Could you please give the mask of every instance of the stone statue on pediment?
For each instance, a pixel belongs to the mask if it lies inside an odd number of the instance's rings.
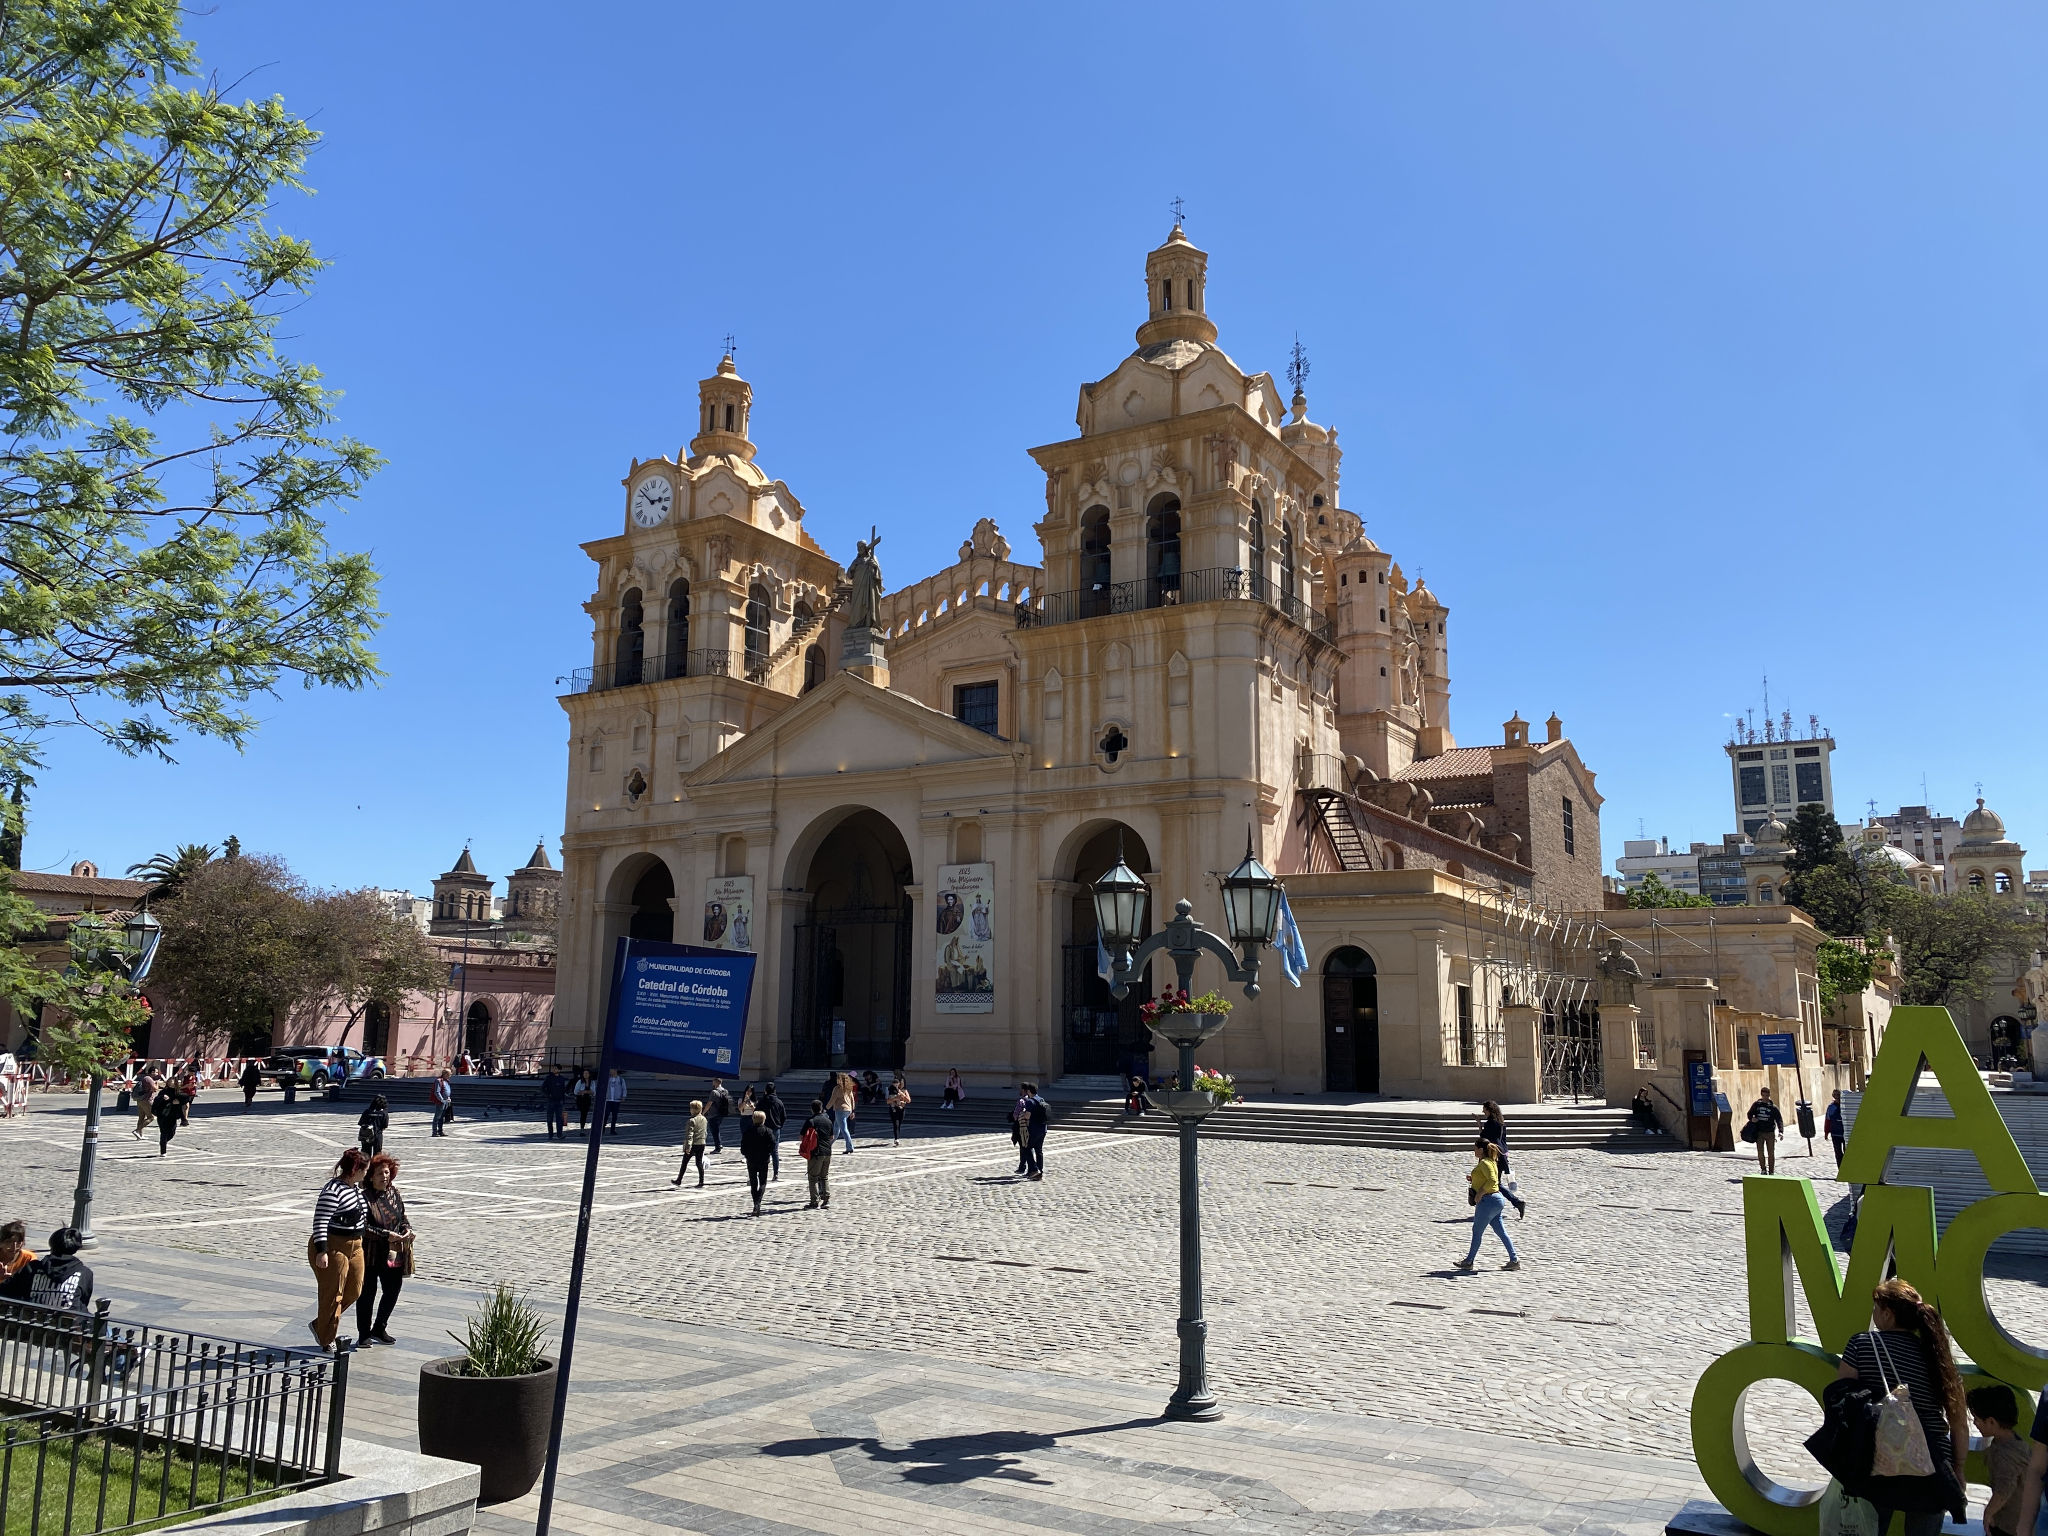
[[[883,594],[883,576],[874,552],[879,543],[878,531],[871,527],[871,540],[857,542],[857,555],[847,571],[852,588],[848,609],[848,624],[851,629],[874,630],[882,627],[880,604]]]
[[[1635,1003],[1635,986],[1643,980],[1638,963],[1624,951],[1622,939],[1610,938],[1606,954],[1597,962],[1601,977],[1601,1003],[1620,1007]]]

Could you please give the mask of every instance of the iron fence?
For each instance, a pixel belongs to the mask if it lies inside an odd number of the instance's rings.
[[[1334,640],[1334,627],[1297,596],[1280,592],[1243,568],[1213,568],[1159,575],[1135,581],[1101,583],[1068,592],[1039,594],[1031,600],[1015,604],[1015,627],[1024,628],[1062,624],[1107,614],[1126,613],[1179,605],[1225,601],[1257,601],[1277,609],[1286,617],[1327,643]]]
[[[652,655],[624,659],[608,665],[575,669],[567,677],[569,694],[603,691],[678,678],[700,676],[743,676],[766,657],[750,657],[747,652],[719,649],[692,649],[672,655]]]
[[[337,1479],[345,1416],[349,1356],[345,1345],[332,1357],[315,1350],[258,1344],[113,1317],[105,1301],[89,1314],[0,1301],[0,1501],[10,1532],[19,1525],[33,1536],[113,1532]]]

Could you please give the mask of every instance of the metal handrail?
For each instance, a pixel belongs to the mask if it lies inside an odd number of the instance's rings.
[[[749,665],[747,652],[718,649],[693,649],[672,657],[666,655],[648,656],[592,668],[579,668],[567,674],[568,692],[573,695],[694,676],[745,676]]]
[[[1069,623],[1110,614],[1128,613],[1181,605],[1225,601],[1262,602],[1326,643],[1334,643],[1334,626],[1295,594],[1277,592],[1268,582],[1242,568],[1230,567],[1162,574],[1135,581],[1102,583],[1066,592],[1036,594],[1032,600],[1015,604],[1015,625],[1020,629]]]

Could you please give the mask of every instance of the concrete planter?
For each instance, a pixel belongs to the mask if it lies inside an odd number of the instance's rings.
[[[181,1536],[359,1536],[371,1530],[382,1536],[457,1536],[472,1529],[478,1490],[478,1472],[474,1466],[436,1459],[388,1447],[344,1439],[339,1481],[258,1504],[194,1518],[161,1530]]]
[[[533,1487],[544,1465],[557,1375],[557,1363],[548,1359],[538,1371],[515,1377],[472,1377],[456,1373],[464,1357],[448,1357],[422,1365],[419,1384],[418,1433],[422,1454],[476,1465],[482,1474],[478,1503],[495,1504],[520,1498]]]

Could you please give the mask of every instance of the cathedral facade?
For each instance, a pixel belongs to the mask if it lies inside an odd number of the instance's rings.
[[[1002,1083],[1111,1073],[1140,1065],[1150,1044],[1133,997],[1118,1003],[1102,981],[1089,884],[1121,857],[1150,881],[1155,926],[1183,895],[1220,928],[1216,880],[1252,847],[1286,882],[1309,970],[1290,986],[1276,958],[1206,1056],[1254,1089],[1534,1098],[1543,1038],[1568,1039],[1590,1019],[1591,938],[1572,915],[1600,908],[1599,792],[1554,714],[1538,736],[1518,715],[1486,746],[1459,746],[1450,728],[1448,608],[1379,547],[1341,502],[1337,431],[1310,421],[1299,370],[1290,403],[1269,373],[1247,373],[1222,350],[1206,310],[1207,257],[1178,228],[1145,261],[1145,313],[1131,354],[1079,394],[1074,437],[1030,450],[1046,480],[1038,564],[1021,561],[994,520],[975,522],[948,569],[876,595],[878,549],[844,568],[805,531],[803,503],[755,464],[750,388],[727,358],[701,387],[699,430],[682,454],[631,464],[619,533],[583,546],[597,567],[592,664],[561,700],[571,723],[555,1043],[595,1043],[613,942],[624,933],[758,953],[743,1072],[752,1077],[840,1065]]]

